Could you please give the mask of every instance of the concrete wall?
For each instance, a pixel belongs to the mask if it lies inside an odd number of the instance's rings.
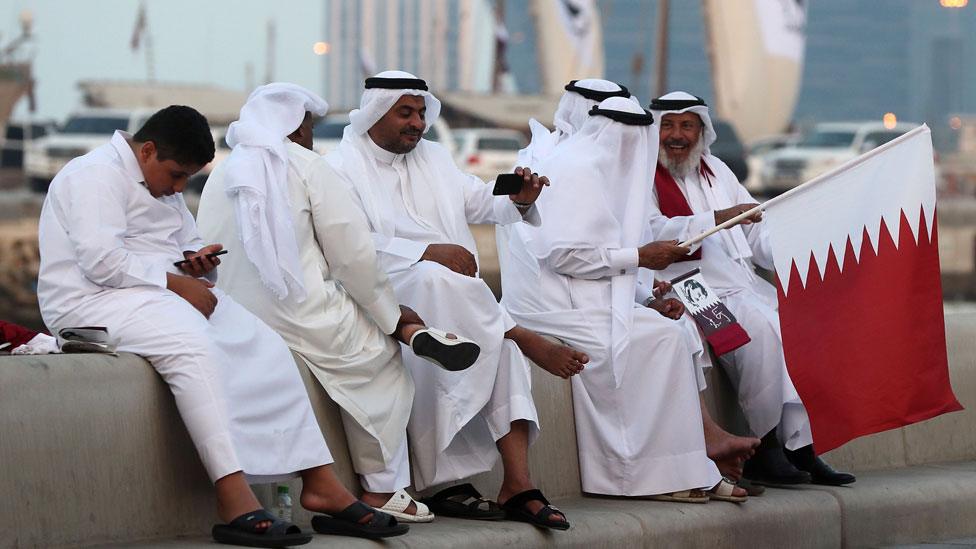
[[[167,387],[147,363],[134,355],[114,357],[102,355],[68,355],[0,358],[0,517],[0,544],[17,547],[92,544],[205,534],[216,520],[212,490],[179,417]],[[827,455],[832,463],[855,472],[976,458],[976,337],[976,312],[949,313],[946,317],[951,379],[957,395],[967,410],[855,441]],[[531,468],[539,486],[550,498],[564,500],[582,522],[591,521],[594,532],[565,540],[613,540],[614,515],[626,501],[584,498],[580,508],[573,507],[581,494],[569,382],[534,368],[533,387],[543,431],[530,453]],[[757,515],[740,517],[744,525],[762,523],[765,512],[773,532],[793,540],[799,535],[786,510],[810,517],[809,533],[840,540],[839,514],[843,507],[822,491],[785,501],[779,496],[747,504]],[[357,488],[336,407],[304,367],[298,366],[306,382],[315,411],[336,460],[336,469],[347,486]],[[878,483],[874,489],[858,488],[837,493],[853,499],[846,508],[863,526],[843,533],[855,541],[877,542],[884,529],[905,510],[894,507],[886,523],[870,523],[875,504],[889,504],[890,484]],[[961,517],[965,509],[947,507],[942,496],[976,494],[972,463],[964,487],[928,470],[914,473],[940,493],[918,489],[917,483],[905,488],[903,497],[919,502],[944,501],[940,517]],[[742,424],[721,371],[711,370],[709,404],[727,424]],[[664,505],[665,515],[644,516],[648,509],[627,511],[639,522],[618,525],[622,533],[632,526],[638,534],[648,528],[679,528],[663,518],[698,513],[698,509]],[[708,514],[683,543],[708,542],[732,526]],[[976,531],[976,514],[955,521],[956,531],[919,515],[935,532]],[[496,495],[500,478],[498,470],[475,477],[474,483],[489,497]],[[272,487],[258,487],[259,496],[270,506]],[[296,507],[295,521],[308,524],[308,514]],[[293,493],[301,486],[294,480]]]

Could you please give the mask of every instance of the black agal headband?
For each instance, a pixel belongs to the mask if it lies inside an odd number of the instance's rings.
[[[654,121],[653,115],[645,109],[643,114],[612,110],[602,109],[595,105],[589,112],[589,116],[603,116],[627,125],[644,126],[652,125]]]
[[[372,89],[376,88],[383,89],[415,89],[425,91],[429,90],[427,84],[423,79],[397,78],[388,78],[370,77],[365,80],[365,89]]]
[[[576,84],[580,80],[572,80],[563,88],[567,91],[575,92],[585,98],[599,102],[611,97],[621,97],[630,98],[630,93],[626,87],[618,84],[621,89],[617,91],[599,91],[577,86]]]
[[[707,105],[702,98],[695,96],[694,99],[665,99],[659,98],[653,99],[649,107],[651,110],[660,111],[665,111],[682,110],[696,106],[702,106],[707,107]]]

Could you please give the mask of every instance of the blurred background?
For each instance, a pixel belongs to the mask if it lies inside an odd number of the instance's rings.
[[[39,328],[35,291],[37,268],[37,215],[50,180],[65,162],[104,143],[116,129],[136,130],[155,109],[174,103],[190,104],[209,117],[218,149],[216,159],[193,182],[186,198],[192,208],[211,168],[230,153],[222,137],[252,88],[268,81],[292,81],[318,92],[330,102],[330,114],[315,125],[316,149],[325,153],[337,144],[349,110],[358,104],[363,77],[396,67],[424,77],[444,103],[443,117],[427,135],[449,147],[461,167],[486,179],[510,169],[526,140],[529,117],[549,125],[564,84],[572,78],[603,77],[623,84],[646,105],[653,97],[678,88],[705,98],[716,116],[719,141],[713,149],[759,200],[787,190],[924,122],[932,129],[939,196],[939,231],[943,292],[949,305],[966,307],[976,293],[976,13],[967,0],[451,0],[298,0],[274,3],[261,0],[100,0],[94,3],[47,0],[0,0],[0,318]],[[498,291],[493,231],[477,227],[484,278]]]

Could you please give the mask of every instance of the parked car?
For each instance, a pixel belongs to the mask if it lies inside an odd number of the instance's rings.
[[[762,176],[762,184],[768,192],[778,194],[797,186],[828,170],[878,146],[887,143],[918,125],[911,123],[899,123],[891,128],[886,128],[882,122],[834,122],[817,124],[794,145],[781,149],[769,154]]]
[[[317,122],[313,128],[313,149],[320,154],[325,154],[335,149],[341,140],[344,129],[349,123],[348,114],[330,114]],[[455,145],[451,137],[452,132],[447,123],[439,117],[425,134],[423,138],[431,141],[438,142],[447,147],[450,152],[454,154]]]
[[[54,176],[69,160],[83,155],[104,144],[116,130],[123,130],[132,133],[139,129],[154,111],[150,110],[85,109],[70,115],[64,125],[57,131],[35,140],[27,147],[24,162],[24,170],[31,189],[37,192],[45,192]]]
[[[747,164],[745,150],[735,130],[730,123],[719,119],[713,119],[712,122],[717,138],[710,148],[711,153],[725,163],[735,175],[740,182],[745,182],[749,174],[749,168]]]
[[[462,170],[477,176],[486,181],[494,180],[498,174],[509,172],[517,162],[519,150],[525,147],[525,138],[523,134],[515,130],[494,128],[466,128],[453,130],[454,138],[457,148],[455,154],[455,158],[458,165]]]
[[[795,144],[799,139],[799,134],[779,134],[755,140],[747,146],[747,164],[750,172],[744,183],[747,190],[753,194],[762,194],[766,192],[762,182],[762,173],[770,154],[785,147]]]
[[[29,123],[9,122],[6,127],[5,136],[0,154],[0,168],[8,168],[23,169],[24,155],[27,144],[48,134],[56,129],[55,123],[48,121],[33,121]]]

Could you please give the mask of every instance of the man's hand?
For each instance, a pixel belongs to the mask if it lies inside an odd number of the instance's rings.
[[[212,314],[217,304],[217,298],[209,289],[213,287],[212,283],[204,279],[167,273],[167,288],[183,298],[207,318]]]
[[[653,270],[659,270],[665,268],[677,260],[687,255],[691,250],[687,247],[682,247],[677,245],[677,240],[669,241],[653,241],[638,248],[638,266]]]
[[[653,283],[653,295],[658,298],[662,297],[666,294],[672,290],[672,284],[668,281],[664,281],[655,279]]]
[[[477,271],[477,263],[473,254],[462,246],[453,244],[429,244],[420,260],[433,261],[445,266],[455,272],[464,275],[474,277]]]
[[[717,210],[714,212],[715,220],[715,224],[719,225],[733,218],[754,208],[760,204],[755,203],[744,203],[722,210]],[[746,225],[762,221],[762,211],[760,210],[754,214],[741,220],[739,224]]]
[[[521,191],[516,194],[509,195],[510,199],[517,204],[533,204],[536,200],[541,192],[543,187],[550,184],[548,178],[544,176],[540,177],[537,173],[532,172],[531,168],[527,167],[517,167],[514,171],[515,174],[522,176],[523,180],[523,185]]]
[[[683,304],[679,300],[671,298],[667,298],[665,299],[655,299],[648,304],[648,307],[658,311],[661,315],[674,320],[679,319],[684,312],[685,309]]]
[[[212,258],[207,257],[208,254],[214,253],[224,249],[220,243],[208,245],[195,252],[184,252],[184,258],[189,260],[179,266],[180,270],[190,276],[197,278],[204,276],[217,267],[220,263],[220,259],[216,257]]]

